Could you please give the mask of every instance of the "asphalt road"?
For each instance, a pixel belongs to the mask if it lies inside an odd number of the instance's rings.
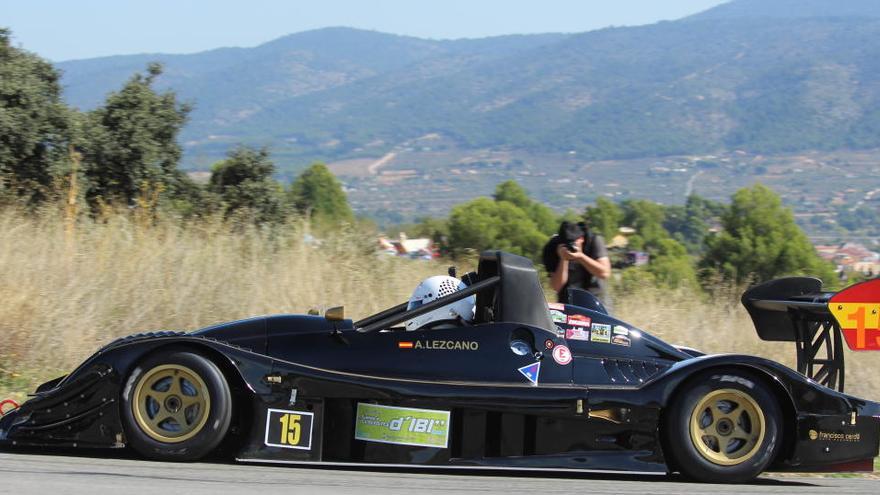
[[[382,495],[434,493],[460,494],[465,492],[512,495],[603,493],[616,494],[690,494],[705,493],[714,495],[763,493],[834,494],[880,494],[880,481],[867,479],[819,478],[802,477],[784,478],[763,478],[749,485],[713,485],[688,483],[662,476],[631,476],[600,474],[589,475],[565,473],[534,475],[515,475],[482,471],[463,474],[446,471],[362,470],[212,463],[181,464],[152,462],[133,459],[113,459],[0,452],[0,492],[7,494],[125,495],[183,493],[190,495],[234,493],[277,494],[373,494]]]

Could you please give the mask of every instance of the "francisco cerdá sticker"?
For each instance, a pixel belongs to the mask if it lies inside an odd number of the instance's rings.
[[[392,444],[444,448],[448,447],[449,429],[451,425],[449,411],[398,407],[364,403],[358,403],[355,430],[355,438],[359,440]]]

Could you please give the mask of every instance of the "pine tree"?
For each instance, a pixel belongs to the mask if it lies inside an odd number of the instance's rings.
[[[255,223],[278,223],[285,219],[285,211],[283,203],[283,188],[273,177],[275,167],[266,149],[257,150],[242,146],[229,152],[227,159],[217,163],[213,167],[208,190],[219,196],[224,217],[251,221]]]
[[[89,113],[85,125],[87,140],[83,146],[85,173],[88,180],[87,197],[93,204],[98,201],[130,205],[137,196],[155,191],[170,191],[175,189],[182,173],[177,168],[182,152],[176,139],[190,112],[189,105],[179,103],[173,92],[157,93],[152,86],[162,71],[161,65],[155,63],[148,66],[147,75],[135,74],[119,92],[110,93],[103,106]]]
[[[722,217],[723,232],[707,240],[707,251],[701,263],[702,267],[716,271],[726,278],[740,282],[751,280],[758,282],[766,281],[780,276],[801,274],[817,276],[828,282],[835,280],[832,266],[818,256],[806,235],[796,224],[791,210],[783,206],[780,197],[768,187],[758,184],[751,188],[741,189],[734,194],[729,210]]]
[[[321,163],[315,163],[303,172],[291,185],[289,196],[291,202],[296,210],[302,214],[310,217],[318,227],[331,227],[344,223],[351,223],[354,219],[354,215],[340,183],[327,166]]]

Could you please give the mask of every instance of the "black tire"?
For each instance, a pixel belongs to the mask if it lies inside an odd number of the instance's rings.
[[[192,461],[200,459],[212,452],[223,440],[229,430],[232,416],[232,401],[230,388],[221,370],[210,360],[198,354],[183,350],[174,350],[151,355],[139,362],[129,376],[122,393],[122,419],[127,442],[138,453],[150,459],[168,461]]]
[[[774,459],[782,444],[781,409],[775,397],[759,377],[747,371],[728,369],[707,371],[708,376],[687,382],[674,398],[665,415],[663,434],[668,455],[673,465],[687,478],[706,483],[739,483],[751,481],[761,474]]]

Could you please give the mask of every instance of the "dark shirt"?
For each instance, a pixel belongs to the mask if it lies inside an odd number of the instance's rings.
[[[577,261],[568,261],[568,281],[559,291],[557,295],[559,302],[567,302],[567,289],[571,287],[584,289],[595,295],[602,303],[606,302],[606,280],[594,276]],[[607,249],[602,236],[590,233],[585,239],[583,247],[584,253],[589,257],[597,260],[604,257],[608,257]],[[560,241],[558,235],[554,235],[543,248],[543,263],[549,275],[555,272],[560,260],[557,251]]]

